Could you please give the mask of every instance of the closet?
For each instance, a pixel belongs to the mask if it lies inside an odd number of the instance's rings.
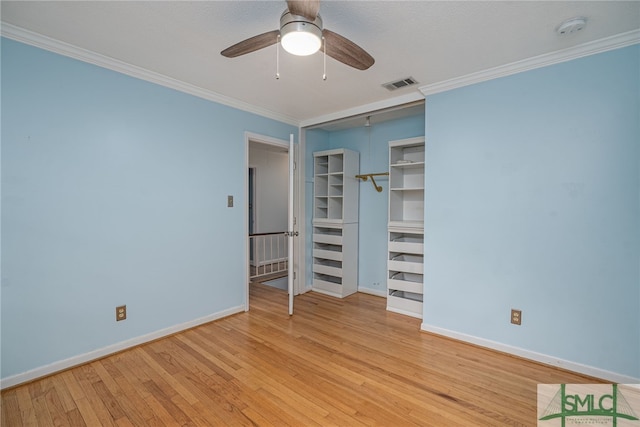
[[[373,112],[315,125],[305,129],[305,143],[308,149],[305,159],[305,180],[307,199],[307,240],[305,262],[305,283],[314,291],[342,299],[359,291],[385,298],[385,309],[421,319],[423,310],[424,279],[425,145],[425,117],[424,100]]]

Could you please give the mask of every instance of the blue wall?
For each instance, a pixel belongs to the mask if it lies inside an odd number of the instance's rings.
[[[430,96],[426,105],[425,287],[424,324],[486,339],[640,379],[640,45],[629,47]],[[509,324],[510,308],[523,310],[523,326]]]
[[[415,116],[374,124],[367,128],[363,127],[329,132],[318,130],[307,130],[305,139],[306,155],[305,169],[307,186],[306,200],[307,206],[307,274],[306,283],[310,286],[312,282],[312,256],[311,231],[313,187],[313,152],[327,149],[344,148],[359,152],[360,166],[360,173],[374,173],[388,171],[388,141],[424,135],[424,116]],[[360,183],[359,230],[359,250],[358,281],[359,289],[367,289],[381,295],[386,295],[387,226],[388,210],[388,177],[376,178],[376,183],[383,187],[383,193],[377,193],[369,181]]]
[[[2,379],[13,375],[244,304],[244,218],[245,202],[244,131],[285,139],[297,128],[2,38],[2,299],[1,303]],[[127,304],[128,320],[115,323],[115,306]],[[235,208],[226,208],[227,195],[235,195]]]

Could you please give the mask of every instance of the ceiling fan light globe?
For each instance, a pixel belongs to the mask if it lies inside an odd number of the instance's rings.
[[[283,48],[289,53],[300,56],[307,56],[316,52],[320,49],[322,41],[322,20],[319,15],[312,22],[303,17],[292,14],[286,9],[280,20],[280,42]]]
[[[315,53],[321,48],[321,39],[314,34],[307,32],[295,31],[297,32],[290,32],[281,37],[281,43],[283,48],[288,52],[294,55],[301,56],[307,56]]]

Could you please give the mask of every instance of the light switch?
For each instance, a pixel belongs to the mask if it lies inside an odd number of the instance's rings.
[[[233,197],[232,195],[228,195],[228,207],[233,207]]]

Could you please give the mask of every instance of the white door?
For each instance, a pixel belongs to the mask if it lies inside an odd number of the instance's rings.
[[[294,246],[295,238],[298,233],[294,229],[294,170],[295,166],[294,157],[294,135],[290,133],[289,150],[288,154],[289,160],[289,179],[288,202],[288,309],[289,315],[293,315],[294,287]]]

